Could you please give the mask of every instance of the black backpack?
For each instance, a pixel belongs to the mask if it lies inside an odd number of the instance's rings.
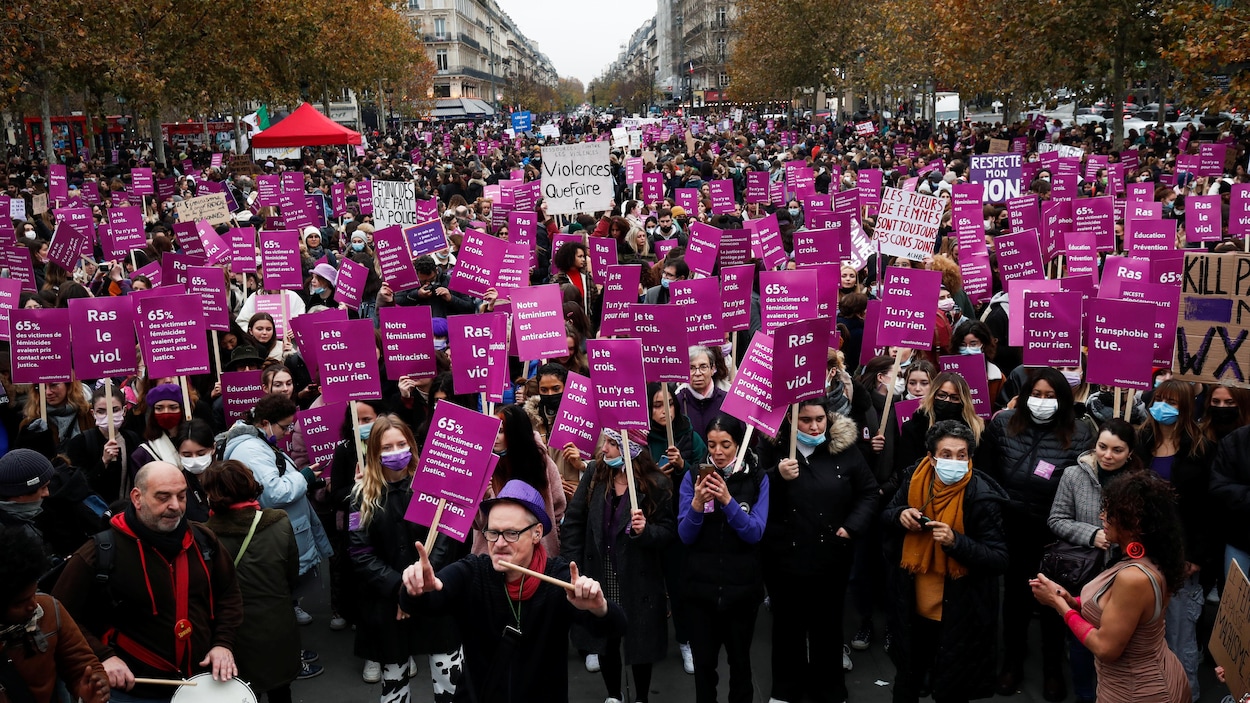
[[[104,587],[109,595],[109,602],[115,606],[120,602],[109,589],[109,583],[115,564],[116,553],[115,548],[115,538],[112,528],[97,533],[92,536],[96,551],[96,561],[95,578],[97,585]],[[190,523],[193,540],[205,563],[211,564],[215,554],[214,543],[205,527],[197,523]]]

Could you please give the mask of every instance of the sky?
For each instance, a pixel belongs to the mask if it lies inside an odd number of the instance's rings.
[[[498,4],[513,20],[524,35],[538,43],[540,50],[552,61],[559,76],[575,76],[585,85],[601,74],[620,54],[621,45],[626,43],[633,32],[657,12],[656,0],[497,0]]]

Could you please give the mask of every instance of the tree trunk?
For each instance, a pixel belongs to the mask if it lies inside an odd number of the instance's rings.
[[[1124,136],[1123,121],[1123,109],[1122,105],[1125,80],[1124,72],[1125,52],[1124,28],[1120,26],[1117,30],[1112,58],[1111,103],[1113,123],[1112,125],[1113,135],[1107,140],[1113,150],[1119,149]]]
[[[88,151],[88,155],[92,157],[96,155],[96,147],[94,139],[94,122],[89,100],[90,96],[89,91],[84,91],[83,113],[85,117],[85,123],[84,146]]]
[[[158,165],[164,165],[167,163],[159,113],[148,119],[149,134],[152,144],[152,154],[154,159]]]
[[[239,113],[240,113],[242,108],[236,103],[233,108],[233,123],[235,135],[235,151],[236,155],[241,155],[244,151],[242,125]]]
[[[50,91],[45,83],[40,90],[40,107],[41,127],[45,157],[50,164],[56,162],[56,152],[54,147],[51,120]]]

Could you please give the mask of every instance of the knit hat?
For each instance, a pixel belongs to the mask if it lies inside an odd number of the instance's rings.
[[[686,210],[680,206],[675,206],[671,208],[671,214],[673,218],[681,218],[687,216]]]
[[[181,407],[183,400],[181,388],[178,384],[167,384],[158,385],[148,391],[145,397],[148,408],[154,407],[158,402],[165,401],[171,401],[176,403]]]
[[[53,475],[53,466],[48,459],[34,450],[19,448],[10,451],[0,458],[0,498],[7,499],[31,494],[49,482]]]
[[[304,227],[301,233],[301,237],[306,240],[310,236],[315,235],[320,236],[320,231],[317,227],[310,225]]]
[[[604,429],[602,432],[607,439],[613,442],[619,447],[623,447],[622,437],[617,431],[610,429]],[[630,445],[630,454],[631,458],[635,458],[639,456],[642,450],[645,445],[636,441],[631,436]]]
[[[500,502],[507,501],[516,503],[527,509],[543,527],[544,535],[549,534],[552,528],[551,520],[547,513],[544,500],[539,491],[529,484],[519,479],[514,479],[507,482],[496,498],[481,502],[481,510],[484,516],[488,516],[490,511],[494,505]]]
[[[336,269],[328,263],[320,263],[313,267],[313,273],[327,281],[332,288],[336,285],[338,273]]]

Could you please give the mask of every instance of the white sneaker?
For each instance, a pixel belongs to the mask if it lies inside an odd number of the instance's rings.
[[[599,656],[596,654],[587,654],[585,661],[585,667],[588,672],[593,673],[599,672],[601,668],[599,661]]]
[[[770,697],[768,703],[788,703],[788,702],[781,699],[777,699],[772,697]]]
[[[1206,602],[1212,604],[1216,604],[1220,603],[1221,597],[1217,586],[1213,586],[1208,593],[1206,597]]]
[[[300,606],[296,605],[294,609],[296,620],[299,625],[307,625],[313,623],[313,617],[301,608]]]
[[[380,662],[367,660],[362,675],[364,683],[375,684],[380,682],[382,675]]]
[[[610,697],[605,700],[605,703],[624,703],[619,699]]]
[[[694,665],[691,647],[689,643],[679,643],[679,647],[684,669],[687,674],[694,674]]]
[[[341,631],[346,629],[348,624],[346,620],[342,616],[337,613],[335,613],[329,623],[330,629],[334,631]]]
[[[849,646],[843,645],[842,664],[844,671],[851,671],[853,668],[853,663],[850,657],[850,650]]]

